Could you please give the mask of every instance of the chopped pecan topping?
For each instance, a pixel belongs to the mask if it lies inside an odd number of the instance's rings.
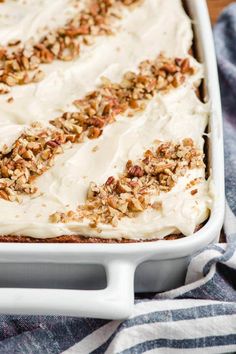
[[[38,189],[32,184],[36,177],[48,170],[53,164],[55,156],[63,152],[63,145],[67,143],[79,143],[83,141],[85,137],[92,139],[100,137],[105,126],[114,122],[118,115],[127,113],[131,111],[135,112],[139,111],[139,107],[150,100],[158,92],[162,92],[177,88],[167,79],[169,75],[168,66],[172,67],[173,76],[179,74],[184,76],[193,74],[193,68],[189,65],[189,72],[184,74],[180,71],[184,60],[179,59],[177,65],[175,60],[159,56],[156,60],[152,61],[148,60],[140,64],[138,73],[129,72],[125,74],[121,83],[113,83],[104,78],[100,87],[83,98],[79,99],[74,102],[77,111],[73,112],[65,112],[59,117],[50,121],[50,125],[47,129],[38,127],[36,123],[19,137],[11,147],[8,147],[0,153],[0,167],[9,168],[9,176],[4,172],[0,172],[0,180],[3,184],[2,190],[8,189],[13,193],[19,193],[34,194]],[[152,161],[153,153],[147,151],[144,158],[144,166],[133,165],[131,161],[127,161],[127,174],[129,178],[135,177],[139,178],[150,172],[155,173],[165,171],[165,178],[171,181],[171,172],[175,165],[175,161],[161,161],[153,167],[147,163]],[[172,143],[166,143],[158,148],[158,154],[161,156],[166,154],[166,150]],[[182,142],[185,147],[190,149],[193,143],[190,139],[186,139]],[[166,77],[165,84],[160,88],[158,83],[160,77]],[[20,180],[16,179],[14,170],[19,170],[22,174]],[[167,153],[171,156],[173,150],[169,149]],[[137,106],[132,103],[137,101]]]
[[[101,35],[112,35],[111,26],[112,19],[120,16],[115,16],[115,11],[120,11],[120,5],[129,6],[140,0],[91,0],[86,8],[80,11],[63,26],[49,32],[37,43],[32,43],[32,40],[23,45],[20,40],[11,41],[7,47],[0,47],[0,83],[4,83],[8,86],[24,85],[33,82],[37,82],[43,80],[44,74],[39,68],[41,64],[49,64],[55,60],[70,61],[79,55],[81,45],[89,45],[88,37],[92,38]],[[5,92],[0,89],[0,94]]]
[[[88,219],[93,227],[100,223],[116,225],[119,220],[124,217],[133,217],[150,207],[160,212],[162,205],[159,201],[151,203],[151,197],[157,197],[162,192],[169,192],[176,184],[178,178],[184,175],[188,169],[201,168],[205,166],[203,161],[204,155],[202,151],[196,148],[193,141],[189,137],[187,145],[185,139],[179,143],[167,142],[159,142],[157,148],[153,147],[145,152],[143,157],[134,164],[130,160],[126,165],[124,173],[117,178],[110,176],[103,185],[99,186],[91,182],[88,192],[87,200],[84,205],[79,205],[76,212],[61,213],[57,212],[50,217],[51,222],[60,222],[64,223]],[[195,189],[191,194],[198,193]]]
[[[192,75],[194,70],[189,63],[189,71],[184,73],[181,70],[182,63],[185,59],[179,59],[177,65],[175,59],[166,58],[161,55],[152,61],[146,60],[139,65],[139,70],[137,73],[131,72],[127,72],[120,83],[114,83],[103,77],[101,86],[95,91],[91,92],[82,99],[75,100],[74,104],[78,111],[76,112],[68,112],[50,122],[54,126],[63,130],[65,134],[72,134],[74,142],[81,140],[81,133],[88,132],[88,137],[93,139],[99,137],[102,133],[102,129],[108,124],[112,123],[118,115],[131,112],[136,112],[143,109],[143,105],[148,101],[158,92],[165,92],[175,88],[181,85],[188,75]],[[168,74],[167,66],[175,67],[174,74]],[[180,74],[182,80],[173,85],[174,79]],[[161,87],[159,83],[160,76],[163,79]],[[168,80],[171,76],[173,80]],[[189,58],[185,60],[189,62]]]
[[[55,156],[63,152],[61,145],[66,143],[66,138],[62,132],[50,129],[43,129],[40,127],[32,128],[22,134],[15,142],[11,148],[5,147],[0,154],[0,198],[12,201],[19,201],[19,193],[33,194],[38,190],[33,184],[36,177],[41,175],[52,166]]]

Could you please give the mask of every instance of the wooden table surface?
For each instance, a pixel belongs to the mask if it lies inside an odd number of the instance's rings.
[[[223,9],[224,7],[230,4],[235,2],[236,1],[228,0],[207,0],[210,12],[212,23],[214,23],[218,17],[220,13]]]

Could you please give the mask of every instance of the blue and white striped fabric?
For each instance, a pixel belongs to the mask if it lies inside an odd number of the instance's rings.
[[[110,321],[78,318],[58,317],[0,316],[0,354],[57,354],[61,353],[72,354],[102,354],[175,353],[236,353],[236,216],[236,146],[235,142],[236,132],[236,4],[231,6],[224,12],[215,28],[215,35],[222,86],[222,94],[225,123],[226,157],[226,173],[227,197],[228,201],[225,224],[225,230],[227,237],[227,244],[212,245],[193,258],[189,266],[185,285],[181,288],[164,293],[155,295],[150,299],[137,299],[132,316],[127,321]]]

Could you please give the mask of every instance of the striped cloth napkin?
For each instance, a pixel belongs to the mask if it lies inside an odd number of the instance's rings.
[[[178,289],[155,295],[150,299],[137,299],[132,316],[125,321],[112,321],[66,317],[28,316],[0,316],[0,354],[57,354],[61,353],[72,354],[105,354],[172,353],[236,353],[236,198],[236,146],[235,142],[236,134],[236,4],[229,7],[224,11],[217,24],[214,31],[221,79],[225,129],[227,205],[226,209],[225,228],[227,243],[210,246],[194,257],[189,266],[185,285]]]

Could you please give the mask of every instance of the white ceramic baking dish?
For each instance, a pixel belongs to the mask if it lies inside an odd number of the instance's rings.
[[[121,319],[130,315],[134,301],[134,291],[161,291],[173,288],[183,283],[189,257],[202,248],[218,239],[222,225],[224,212],[224,176],[222,122],[219,88],[214,48],[211,27],[207,7],[205,0],[186,0],[186,5],[193,20],[198,57],[205,65],[205,85],[207,98],[211,103],[211,114],[209,128],[209,165],[214,183],[215,199],[210,218],[204,227],[194,235],[176,240],[127,244],[34,244],[0,243],[0,312],[12,314],[45,314],[93,317],[115,319]],[[107,282],[103,279],[106,272]]]

